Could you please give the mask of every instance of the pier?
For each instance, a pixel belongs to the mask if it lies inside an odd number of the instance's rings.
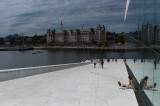
[[[125,50],[130,51],[137,51],[145,49],[147,49],[150,47],[140,47],[126,46],[122,46],[108,47],[87,47],[83,46],[85,47],[81,46],[79,47],[77,46],[35,46],[31,49],[28,50],[38,49],[43,50],[41,49],[46,50],[89,50],[93,51],[91,50],[98,51],[122,51],[124,52]],[[20,49],[17,47],[0,47],[0,51],[17,51]],[[155,47],[151,47],[149,48],[155,49]],[[160,47],[156,47],[156,49],[159,49]]]
[[[126,68],[124,63],[122,59],[118,59],[118,63],[110,61],[110,63],[106,62],[106,59],[105,61],[103,70],[98,63],[96,68],[93,68],[93,64],[88,64],[81,66],[71,67],[67,69],[60,69],[56,71],[40,74],[17,79],[0,82],[0,106],[129,106],[127,105],[134,106],[138,106],[138,104],[133,90],[131,89],[122,90],[118,85],[118,81],[128,84],[128,76]],[[16,70],[15,68],[14,71]]]

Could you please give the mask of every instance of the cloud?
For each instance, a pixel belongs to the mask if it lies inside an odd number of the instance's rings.
[[[160,24],[160,12],[158,11],[160,8],[159,6],[160,2],[160,1],[157,0],[155,4],[155,1],[153,0],[145,0],[145,2],[142,0],[143,1],[137,0],[131,0],[130,6],[129,9],[127,18],[126,22],[129,23],[133,24],[133,23],[141,25],[141,24],[149,22],[150,23],[155,24],[153,23],[158,24]],[[155,12],[154,10],[155,8]]]
[[[1,0],[0,3],[0,14],[4,14],[0,16],[0,22],[1,36],[6,35],[10,33],[22,33],[20,32],[29,33],[42,33],[44,34],[48,28],[51,28],[60,29],[60,21],[63,20],[64,27],[65,29],[76,28],[81,28],[84,23],[84,27],[96,27],[98,23],[99,24],[103,24],[109,28],[110,30],[115,31],[122,32],[120,31],[122,30],[116,28],[120,28],[122,25],[121,29],[126,29],[124,24],[123,26],[122,22],[123,23],[124,14],[125,10],[126,0]],[[134,4],[137,4],[132,0],[131,3],[128,13],[128,17],[126,21],[128,23],[134,23],[134,21],[132,17],[137,16],[138,11],[134,13]],[[137,19],[142,19],[143,15],[139,18]],[[133,0],[137,2],[139,0]],[[127,24],[126,27],[128,27]],[[142,11],[142,6],[141,9]]]
[[[28,33],[32,31],[40,32],[41,33],[45,33],[48,28],[52,28],[53,27],[57,29],[61,28],[60,27],[60,20],[63,20],[64,26],[64,28],[80,28],[84,23],[86,28],[87,27],[96,26],[97,24],[101,24],[106,23],[109,19],[110,21],[112,20],[109,18],[116,19],[120,20],[119,19],[113,17],[119,17],[123,16],[123,3],[121,3],[117,4],[117,0],[100,0],[102,1],[96,0],[1,0],[0,3],[0,7],[2,8],[0,12],[0,14],[4,14],[0,16],[0,20],[2,32],[0,33],[19,33],[24,32]],[[116,21],[112,21],[113,22],[118,22]],[[121,0],[122,2],[125,0]]]

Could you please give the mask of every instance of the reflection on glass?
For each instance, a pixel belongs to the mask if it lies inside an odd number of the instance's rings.
[[[141,58],[136,58],[130,59],[126,62],[132,71],[134,75],[139,83],[140,84],[139,89],[145,92],[151,102],[154,106],[160,106],[160,101],[158,101],[160,98],[160,91],[159,93],[160,88],[160,84],[158,83],[160,80],[160,53],[159,55],[160,48],[159,50],[160,44],[160,5],[160,0],[133,0],[130,2],[130,6],[128,10],[128,14],[126,20],[126,27],[130,26],[128,29],[131,31],[126,34],[128,38],[125,40],[125,44],[129,43],[133,47],[137,47],[139,52],[139,57]],[[126,53],[128,52],[126,49]]]

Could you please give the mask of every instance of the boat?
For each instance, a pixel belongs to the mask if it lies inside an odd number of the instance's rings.
[[[34,54],[38,54],[36,53],[31,53]]]
[[[30,47],[26,45],[19,47],[18,51],[19,50],[20,51],[33,50],[33,47]]]
[[[37,51],[37,53],[43,53],[41,51]]]

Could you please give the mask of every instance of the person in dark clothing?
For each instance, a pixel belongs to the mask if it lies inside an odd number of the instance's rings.
[[[136,60],[134,57],[134,64]]]
[[[102,58],[101,63],[102,68],[103,70],[103,66],[104,62]]]
[[[110,59],[108,57],[107,62],[110,62]]]
[[[115,59],[116,64],[117,63],[117,59]]]
[[[154,62],[155,70],[157,66],[157,59],[155,59]]]
[[[141,63],[143,63],[143,58],[141,58]]]

